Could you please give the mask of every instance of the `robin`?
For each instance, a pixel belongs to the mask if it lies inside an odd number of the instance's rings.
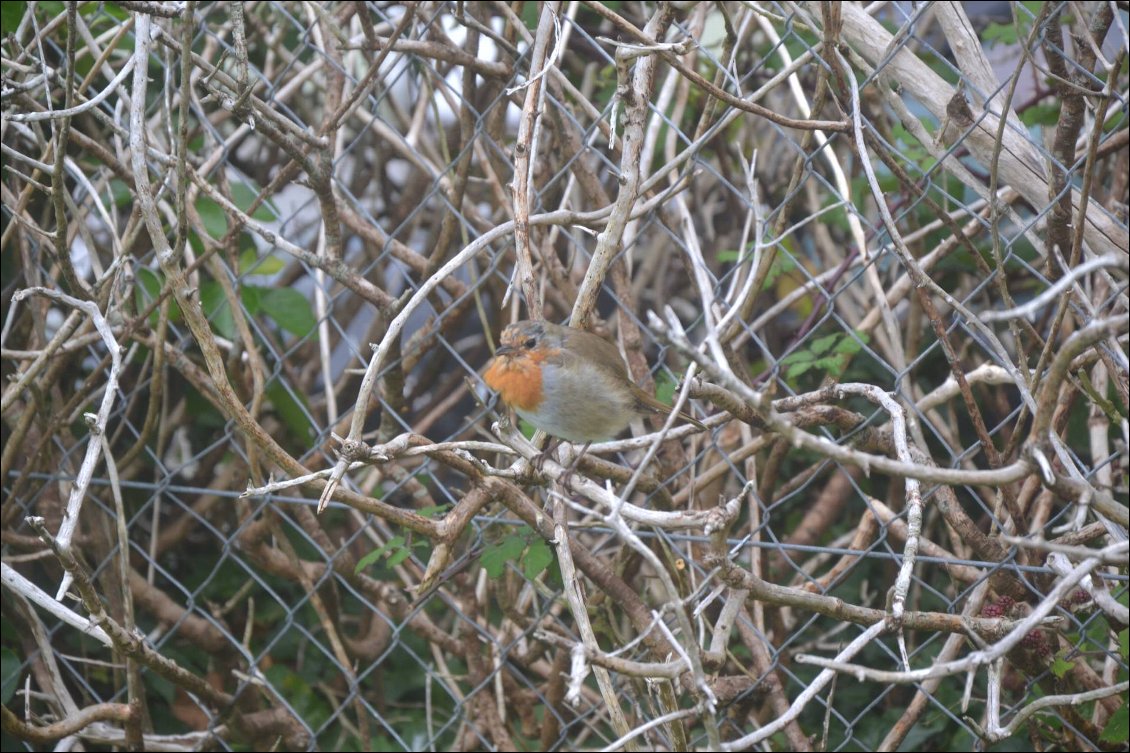
[[[656,414],[669,415],[671,409],[633,383],[615,346],[593,333],[547,322],[526,320],[510,325],[502,332],[500,346],[484,374],[486,384],[521,416],[550,435],[575,443],[587,443],[609,439],[621,433],[636,415]],[[705,431],[706,427],[690,415],[680,412],[678,417]]]

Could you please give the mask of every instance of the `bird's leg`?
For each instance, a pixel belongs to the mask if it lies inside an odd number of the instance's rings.
[[[592,443],[591,441],[585,443],[578,453],[577,452],[565,471],[559,479],[561,486],[567,489],[570,478],[579,465],[581,459]]]
[[[547,440],[545,447],[532,460],[532,467],[541,474],[546,460],[550,458],[558,445],[560,444],[560,440],[556,437],[550,436]]]

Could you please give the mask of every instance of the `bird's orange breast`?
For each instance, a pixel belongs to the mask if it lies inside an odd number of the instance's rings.
[[[503,401],[521,410],[528,411],[536,410],[544,397],[541,366],[535,359],[527,357],[516,357],[500,356],[494,358],[483,376],[488,386],[499,394]]]

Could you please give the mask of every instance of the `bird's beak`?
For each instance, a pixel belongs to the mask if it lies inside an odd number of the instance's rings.
[[[511,346],[504,345],[500,345],[495,352],[495,357],[505,356],[514,353],[517,349]]]

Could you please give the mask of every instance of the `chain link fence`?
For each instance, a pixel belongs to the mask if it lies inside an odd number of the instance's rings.
[[[3,630],[3,748],[491,750],[652,749],[1127,749],[1127,11],[1125,3],[970,4],[706,3],[4,3],[3,13]],[[625,439],[539,453],[538,438],[486,389],[481,376],[505,325],[525,317],[571,322],[615,341],[636,384],[701,419],[709,430],[642,417]]]

